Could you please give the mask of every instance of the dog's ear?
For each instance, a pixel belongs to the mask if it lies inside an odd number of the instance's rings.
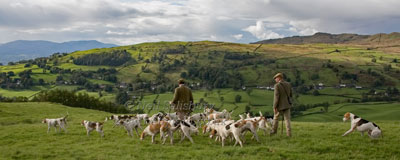
[[[350,118],[350,112],[348,112],[344,114],[345,119],[346,118]]]

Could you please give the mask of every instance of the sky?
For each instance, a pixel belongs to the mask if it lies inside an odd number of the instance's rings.
[[[395,0],[0,0],[0,44],[16,40],[45,40],[57,42],[80,40],[93,40],[120,45],[128,45],[146,42],[169,41],[200,41],[204,40],[248,43],[262,40],[294,36],[311,35],[317,32],[324,32],[337,34],[342,33],[372,34],[398,32],[400,28],[400,0]]]

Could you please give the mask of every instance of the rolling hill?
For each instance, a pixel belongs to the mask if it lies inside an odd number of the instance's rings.
[[[274,84],[271,78],[276,72],[283,72],[295,86],[323,83],[328,86],[336,86],[342,83],[371,87],[375,85],[382,86],[399,86],[400,72],[400,64],[398,63],[399,53],[385,51],[381,48],[373,50],[357,46],[337,44],[313,44],[295,45],[273,44],[242,44],[202,41],[204,42],[168,42],[146,43],[135,45],[73,52],[73,53],[50,58],[46,60],[48,71],[56,68],[66,70],[96,71],[100,68],[113,68],[117,70],[116,75],[119,83],[138,83],[143,81],[155,83],[155,88],[162,84],[175,84],[175,81],[181,77],[185,78],[194,83],[199,83],[204,87],[217,88],[251,86],[266,86]],[[33,62],[27,62],[33,65],[18,64],[10,66],[0,66],[0,72],[6,72],[13,71],[17,74],[22,71],[31,69],[33,78],[37,80],[42,77],[47,83],[54,82],[58,74],[45,72]],[[93,58],[114,53],[119,54],[128,54],[133,58],[129,60],[124,60],[124,64],[110,65],[105,64],[114,62],[106,59],[102,63],[89,65],[83,64],[86,61],[93,61],[88,56],[94,54]],[[107,83],[94,77],[87,77],[99,83]],[[71,73],[63,72],[60,76],[70,77]],[[79,59],[82,64],[77,64]]]
[[[102,48],[117,47],[113,44],[107,44],[99,42],[94,40],[82,41],[73,41],[58,43],[48,41],[36,40],[28,41],[30,40],[18,40],[2,44],[0,44],[0,53],[2,56],[0,63],[6,64],[9,62],[16,62],[14,61],[33,59],[39,57],[46,57],[54,53],[68,53],[80,50],[86,50],[96,48]]]
[[[298,94],[298,102],[309,107],[327,102],[332,105],[353,102],[360,102],[366,94],[380,101],[384,98],[393,98],[400,97],[395,95],[385,96],[387,90],[400,87],[400,79],[399,46],[383,46],[372,48],[368,45],[319,43],[315,44],[243,44],[223,42],[203,41],[196,42],[161,42],[147,43],[109,48],[99,48],[65,54],[58,54],[45,58],[38,58],[11,65],[0,66],[0,95],[7,97],[22,96],[31,97],[42,90],[55,89],[75,90],[108,101],[115,102],[117,95],[125,91],[130,100],[149,103],[162,102],[169,100],[176,85],[176,79],[185,78],[192,89],[196,90],[196,102],[205,101],[230,110],[237,109],[234,114],[245,112],[248,105],[253,113],[260,111],[271,113],[270,109],[272,91],[265,91],[266,88],[273,86],[274,82],[271,77],[278,72],[283,72]],[[236,95],[241,95],[243,102],[235,102]],[[312,95],[320,87],[325,89],[319,90],[319,97]],[[156,110],[146,109],[145,112],[152,112]],[[249,88],[254,89],[250,95]]]
[[[388,34],[383,33],[372,35],[366,35],[350,34],[346,33],[342,34],[334,34],[318,32],[313,35],[309,36],[297,36],[274,39],[264,40],[253,43],[256,44],[305,44],[316,43],[339,44],[351,44],[356,45],[354,44],[363,45],[391,45],[395,44],[400,45],[400,33],[395,32]]]

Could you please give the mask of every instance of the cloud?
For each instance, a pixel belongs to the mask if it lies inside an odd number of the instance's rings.
[[[390,32],[397,31],[400,24],[400,11],[397,6],[400,6],[400,1],[394,0],[327,0],[323,1],[317,0],[233,0],[119,0],[71,0],[65,1],[43,0],[0,0],[0,43],[21,39],[39,39],[55,41],[84,40],[93,39],[109,43],[124,45],[155,41],[187,41],[210,40],[246,43],[266,39],[297,35],[309,35],[317,32],[370,34],[382,32]]]
[[[235,34],[237,35],[232,35],[235,39],[239,40],[243,38],[243,34]]]
[[[284,36],[267,29],[272,26],[272,27],[276,27],[276,25],[272,24],[273,25],[265,24],[261,21],[257,21],[255,25],[250,26],[242,30],[245,31],[250,32],[251,34],[259,39],[268,39],[281,38]]]

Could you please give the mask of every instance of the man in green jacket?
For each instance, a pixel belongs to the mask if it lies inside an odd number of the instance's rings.
[[[287,135],[289,138],[291,135],[290,112],[290,109],[292,105],[291,99],[292,95],[292,89],[290,83],[284,81],[282,73],[278,73],[273,77],[276,83],[274,87],[274,97],[273,108],[274,112],[273,127],[271,134],[276,134],[278,126],[280,114],[281,116],[282,114],[285,120]]]
[[[174,111],[177,112],[177,117],[178,115],[179,119],[183,120],[185,116],[189,116],[190,113],[193,106],[193,98],[192,94],[191,89],[185,86],[185,81],[182,79],[181,78],[178,82],[179,86],[175,90],[174,96],[173,100],[169,103],[174,107]]]

